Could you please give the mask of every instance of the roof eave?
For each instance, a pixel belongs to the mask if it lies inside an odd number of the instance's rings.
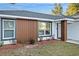
[[[50,19],[40,18],[30,17],[18,16],[12,15],[8,15],[0,14],[0,17],[6,18],[5,17],[9,18],[13,18],[18,19],[16,18],[27,19],[35,20],[46,21],[56,21],[54,19]]]

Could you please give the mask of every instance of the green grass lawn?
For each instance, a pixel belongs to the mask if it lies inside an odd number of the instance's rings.
[[[21,48],[10,50],[3,53],[0,52],[0,55],[15,56],[79,56],[79,45],[68,43],[60,41],[49,42],[48,40],[48,43],[41,44],[41,42],[39,45],[38,43],[39,47],[31,48],[26,48],[25,46]]]

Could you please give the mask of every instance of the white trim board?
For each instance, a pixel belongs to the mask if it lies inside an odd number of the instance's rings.
[[[59,21],[63,20],[72,21],[75,19],[66,18],[62,18],[64,19],[59,19]]]

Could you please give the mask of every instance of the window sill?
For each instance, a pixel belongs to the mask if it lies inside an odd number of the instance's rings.
[[[51,37],[53,35],[39,35],[41,36],[37,36],[40,37]]]
[[[17,40],[14,38],[10,39],[1,39],[1,41],[13,40]]]

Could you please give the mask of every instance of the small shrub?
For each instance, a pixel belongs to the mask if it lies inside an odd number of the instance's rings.
[[[31,44],[35,44],[35,40],[34,39],[30,39],[29,43]]]

